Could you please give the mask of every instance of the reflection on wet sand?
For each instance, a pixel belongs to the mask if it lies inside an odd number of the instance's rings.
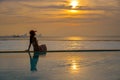
[[[29,55],[30,61],[31,71],[37,71],[37,65],[40,55],[42,57],[46,56],[46,52],[38,52],[38,55],[37,53],[33,56],[32,57],[29,51]]]
[[[79,72],[80,71],[80,67],[76,60],[72,60],[71,63],[70,70],[69,68],[70,72],[70,73],[74,74]]]
[[[81,56],[73,55],[75,56],[68,55],[66,58],[68,59],[66,60],[67,62],[65,63],[70,65],[68,67],[67,65],[68,71],[70,74],[75,74],[75,75],[79,73],[80,73],[81,66],[81,62],[80,64],[81,60],[83,60],[83,57]]]

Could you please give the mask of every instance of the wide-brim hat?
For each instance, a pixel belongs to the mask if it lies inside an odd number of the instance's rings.
[[[38,31],[33,30],[30,30],[31,31],[28,33],[32,34],[36,34],[34,33]]]

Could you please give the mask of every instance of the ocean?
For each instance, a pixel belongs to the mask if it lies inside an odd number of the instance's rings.
[[[28,54],[29,53],[0,53],[0,80],[120,80],[120,51],[107,51],[105,52],[61,52],[47,53],[46,56],[40,56],[39,59],[37,66],[37,71],[33,72],[30,69],[30,60]],[[102,37],[44,37],[38,38],[38,41],[40,45],[42,44],[46,44],[48,51],[53,50],[53,51],[56,50],[87,50],[109,50],[120,49],[120,37],[106,37],[100,36]],[[29,44],[29,40],[25,38],[19,38],[3,39],[4,38],[0,39],[0,51],[23,51],[27,49]]]
[[[116,49],[120,49],[120,37],[40,37],[42,38],[38,38],[38,41],[39,45],[44,44],[48,45],[47,46],[47,49],[50,50],[93,50],[100,49],[98,50],[107,49],[111,49],[109,50]],[[12,38],[8,39],[4,38],[6,39],[0,39],[0,51],[8,51],[10,50],[15,51],[19,50],[23,51],[27,49],[29,44],[29,40],[25,38]]]

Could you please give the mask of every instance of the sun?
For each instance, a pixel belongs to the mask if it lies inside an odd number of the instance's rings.
[[[73,7],[71,8],[77,8],[78,4],[79,4],[77,0],[71,0],[70,5],[71,6]]]

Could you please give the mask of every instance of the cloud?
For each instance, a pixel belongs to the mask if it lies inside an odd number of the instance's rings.
[[[59,9],[57,10],[64,9],[72,9],[71,6],[63,4],[57,4],[51,5],[49,4],[45,6],[38,5],[36,6],[37,5],[27,4],[22,4],[21,2],[21,5],[31,8],[45,9]],[[110,11],[115,10],[113,11],[118,10],[120,10],[120,7],[118,6],[103,6],[97,5],[99,6],[91,6],[93,7],[89,6],[79,6],[74,10],[99,10]]]
[[[32,23],[35,24],[42,23],[40,24],[53,23],[62,23],[60,24],[73,23],[78,24],[91,23],[91,24],[95,22],[104,26],[105,23],[107,27],[110,23],[111,24],[110,26],[114,25],[117,26],[119,22],[120,6],[120,0],[88,0],[90,3],[90,5],[85,5],[77,6],[79,7],[75,10],[81,11],[79,13],[75,13],[65,12],[65,10],[72,10],[71,7],[72,6],[67,5],[67,1],[63,0],[64,1],[54,0],[0,0],[1,4],[0,2],[0,24],[4,25],[8,24],[28,24]]]
[[[64,9],[71,8],[64,5],[54,5],[42,6],[36,6],[27,4],[23,4],[23,6],[34,8],[45,9]]]
[[[37,23],[49,23],[54,22],[52,23],[58,22],[62,23],[63,21],[63,23],[70,22],[79,23],[92,22],[97,21],[101,21],[105,18],[107,18],[106,20],[111,17],[113,18],[113,16],[109,15],[114,11],[118,11],[119,9],[119,7],[113,6],[91,6],[93,7],[87,6],[80,6],[75,10],[82,11],[87,11],[86,15],[85,13],[80,13],[73,15],[75,14],[70,14],[70,17],[68,13],[59,13],[60,9],[61,11],[64,10],[71,10],[71,6],[70,6],[63,4],[55,4],[55,3],[52,5],[48,3],[44,3],[47,5],[35,5],[36,3],[40,3],[41,4],[41,2],[39,1],[41,0],[36,0],[37,2],[32,1],[34,0],[29,0],[31,1],[35,3],[35,4],[31,3],[32,2],[28,3],[30,2],[27,0],[22,0],[24,2],[16,2],[8,3],[10,2],[6,3],[6,2],[2,5],[1,6],[2,10],[0,10],[0,14],[11,16],[10,18],[13,18],[13,20],[9,22],[9,19],[7,22],[7,17],[5,22],[2,21],[1,24],[2,22],[5,23],[12,23],[14,24],[15,22],[18,23],[22,22],[23,19],[24,23],[30,23],[28,22]],[[104,12],[100,13],[102,12],[94,13],[100,10],[101,11],[107,11],[107,16]],[[118,18],[114,16],[114,20],[115,19]],[[10,0],[13,1],[19,1],[17,0]],[[66,2],[67,1],[62,1],[62,3]],[[4,1],[9,1],[7,0],[1,0]],[[26,17],[24,18],[19,18],[21,17]],[[25,2],[27,1],[28,1],[29,2]],[[93,11],[92,13],[90,12]],[[12,17],[15,16],[17,17]],[[30,20],[33,19],[35,20]],[[51,0],[47,0],[49,1]]]
[[[111,6],[112,7],[101,6],[91,7],[85,6],[81,6],[77,9],[80,10],[102,10],[107,11],[111,10],[109,11],[115,10],[119,10],[119,7],[115,7]]]
[[[71,9],[71,6],[67,5],[67,1],[62,0],[64,1],[52,0],[53,1],[49,0],[33,0],[35,1],[31,0],[0,0],[1,1],[6,1],[10,2],[14,1],[18,2],[16,3],[19,4],[23,7],[27,7],[33,9],[48,9],[53,10],[53,9],[57,10],[64,9]],[[118,6],[116,5],[120,4],[120,1],[118,0],[113,0],[115,1],[111,0],[110,1],[106,0],[108,1],[100,0],[94,0],[96,1],[92,0],[91,3],[94,2],[92,3],[96,3],[96,5],[91,6],[87,5],[89,6],[86,5],[82,6],[77,6],[79,7],[75,9],[78,10],[98,10],[111,11],[120,10],[120,6]],[[117,4],[107,5],[111,3],[112,3],[115,2],[119,4]],[[34,5],[38,3],[39,3],[38,5]],[[57,1],[59,4],[56,4]],[[43,5],[44,4],[46,5]]]
[[[120,0],[117,0],[117,3],[120,8]]]
[[[50,2],[59,1],[57,0],[0,0],[1,1],[6,1],[10,2],[15,1],[21,2],[22,1],[27,2],[25,1],[30,2],[30,1],[33,2],[37,2],[35,1],[43,2],[47,1],[45,2]]]

